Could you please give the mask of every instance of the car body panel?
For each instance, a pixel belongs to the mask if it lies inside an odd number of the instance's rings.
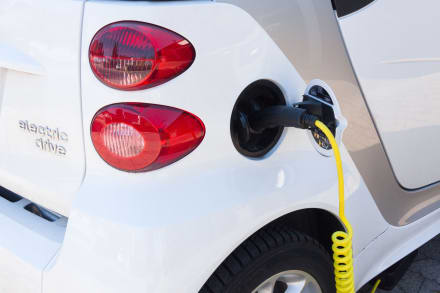
[[[84,124],[85,134],[95,111],[105,105],[123,101],[142,102],[169,105],[190,111],[202,119],[206,128],[205,140],[190,155],[171,165],[153,172],[134,174],[121,172],[108,166],[95,151],[90,138],[86,136],[86,152],[88,171],[83,184],[74,201],[62,250],[44,275],[45,292],[55,292],[63,285],[73,292],[93,292],[97,287],[107,292],[136,291],[161,292],[196,292],[225,257],[250,235],[266,224],[292,211],[314,207],[337,213],[337,187],[333,159],[322,156],[313,147],[306,132],[294,129],[286,129],[278,145],[264,159],[252,160],[239,154],[234,147],[230,138],[229,121],[234,104],[241,91],[254,80],[264,79],[276,81],[290,103],[301,100],[306,85],[295,69],[265,32],[246,12],[235,6],[210,2],[202,3],[150,3],[139,6],[132,2],[88,2],[85,6],[83,40],[83,50],[87,50],[90,41],[96,31],[110,22],[126,19],[142,21],[163,26],[180,34],[192,42],[196,50],[196,60],[185,73],[167,83],[151,89],[133,92],[115,91],[96,81],[85,54],[82,58],[82,81]],[[381,234],[388,226],[375,205],[347,152],[343,149],[344,164],[347,183],[347,213],[357,230],[365,231],[355,235],[355,253],[359,254],[376,236]],[[367,226],[363,219],[355,216],[360,208],[372,220]],[[329,170],[310,182],[317,165],[322,170]],[[225,24],[224,18],[232,20]]]
[[[1,271],[0,278],[0,292],[29,293],[29,292],[40,293],[42,285],[42,277],[43,271],[58,251],[63,241],[66,223],[65,217],[53,222],[49,222],[27,211],[23,207],[30,202],[24,199],[16,203],[12,203],[0,197],[0,229],[1,233],[0,242],[0,267]]]
[[[427,186],[440,180],[440,154],[438,150],[440,138],[437,134],[440,130],[440,116],[438,112],[440,105],[440,74],[439,70],[440,60],[440,41],[432,36],[436,34],[440,25],[440,20],[437,13],[440,9],[439,1],[427,0],[417,5],[407,1],[392,0],[388,1],[376,1],[364,9],[339,19],[341,30],[354,68],[378,129],[397,179],[404,188],[412,190]]]
[[[68,215],[72,199],[84,176],[85,168],[80,91],[80,78],[79,63],[83,1],[73,0],[14,1],[6,0],[0,2],[0,33],[3,37],[0,41],[0,66],[2,70],[0,77],[0,132],[2,136],[0,143],[0,185],[13,190],[29,199],[57,212]]]
[[[4,250],[8,260],[0,264],[0,270],[13,277],[20,268],[32,267],[31,252],[34,242],[18,243],[29,234],[43,239],[40,261],[28,277],[32,282],[29,287],[23,285],[19,277],[11,280],[5,292],[42,292],[46,293],[107,292],[193,293],[198,291],[223,260],[248,237],[269,223],[289,213],[309,208],[326,210],[337,218],[338,209],[336,172],[333,158],[324,156],[316,151],[306,131],[297,129],[285,129],[276,147],[261,159],[250,159],[239,154],[230,139],[230,116],[237,98],[250,83],[263,79],[271,81],[280,88],[289,104],[300,101],[310,79],[319,78],[330,84],[348,122],[341,147],[346,188],[346,214],[354,229],[355,270],[358,289],[381,269],[393,264],[406,253],[439,232],[437,211],[412,220],[411,224],[401,227],[392,227],[377,196],[373,178],[367,174],[373,164],[365,164],[356,153],[356,146],[363,150],[370,143],[381,145],[345,51],[334,14],[329,1],[280,1],[284,9],[292,9],[290,15],[276,7],[277,11],[297,22],[292,32],[298,51],[285,49],[292,44],[288,30],[271,30],[261,20],[235,5],[209,1],[98,1],[85,2],[78,63],[82,103],[79,126],[83,135],[83,152],[69,168],[77,170],[78,164],[85,164],[84,176],[74,192],[62,189],[58,191],[61,198],[69,199],[67,225],[57,229],[52,226],[33,231],[15,215],[6,215],[14,223],[0,223],[0,232],[8,231],[7,225],[18,226],[13,244],[22,245],[22,250],[13,250],[7,238],[0,239],[0,253]],[[96,112],[104,106],[120,102],[137,102],[167,105],[186,110],[198,116],[207,128],[204,140],[190,155],[170,165],[152,172],[140,173],[122,172],[106,164],[97,153],[90,138],[90,124]],[[147,90],[125,92],[107,87],[96,79],[90,67],[87,54],[90,42],[96,32],[105,25],[122,20],[141,21],[158,25],[179,33],[194,45],[197,58],[187,71],[169,82]],[[34,70],[39,63],[47,70],[44,62],[22,50],[20,52],[35,60],[26,70]],[[409,206],[405,203],[399,206],[391,219],[398,219]],[[31,187],[27,185],[19,188],[12,183],[6,186],[19,193]],[[286,46],[272,36],[277,32],[284,35]],[[55,229],[60,238],[45,240]],[[359,132],[372,139],[365,141],[357,139]],[[393,253],[392,246],[398,244],[401,250]],[[41,287],[35,288],[38,283],[37,276],[42,276]],[[327,41],[334,45],[334,50],[327,50]],[[262,7],[274,8],[268,0]],[[51,207],[47,202],[36,199],[44,206]],[[304,36],[310,36],[307,42],[300,42]],[[276,16],[267,21],[275,25]],[[15,259],[23,260],[23,264],[17,265]],[[298,18],[309,16],[303,23]],[[256,1],[245,1],[250,5]]]
[[[440,187],[437,185],[414,191],[409,191],[402,188],[397,181],[381,140],[381,134],[375,126],[369,107],[369,101],[365,99],[352,67],[338,26],[338,22],[330,2],[321,0],[305,1],[279,1],[277,6],[273,9],[271,1],[259,1],[259,5],[254,5],[252,0],[221,0],[241,7],[252,15],[278,45],[306,82],[318,77],[330,85],[337,97],[343,113],[348,121],[348,126],[344,134],[343,141],[356,165],[383,216],[391,225],[402,226],[413,222],[431,213],[440,207]],[[370,9],[371,4],[363,9]]]

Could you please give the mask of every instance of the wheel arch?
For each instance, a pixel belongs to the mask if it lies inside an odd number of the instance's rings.
[[[331,235],[336,231],[345,231],[345,229],[339,218],[332,213],[324,209],[318,208],[306,208],[291,212],[273,220],[258,230],[253,235],[265,228],[272,226],[287,226],[297,231],[307,235],[315,239],[327,250],[330,255],[332,254],[331,245]],[[321,223],[327,223],[324,225]]]
[[[225,279],[230,279],[231,274],[237,274],[239,267],[247,264],[241,260],[236,257],[245,251],[247,256],[254,255],[248,250],[249,246],[244,247],[245,243],[256,239],[263,242],[257,250],[262,250],[261,246],[272,247],[273,243],[280,241],[279,237],[275,237],[270,231],[285,231],[281,233],[288,231],[294,231],[299,232],[296,237],[305,237],[310,245],[317,245],[327,252],[330,260],[332,255],[331,242],[331,237],[332,233],[338,230],[346,231],[344,227],[337,216],[327,210],[319,208],[304,208],[283,215],[271,221],[258,229],[248,237],[238,244],[226,258],[219,264],[215,270],[209,277],[199,292],[199,293],[212,292],[211,286],[220,287],[225,285]],[[269,239],[263,240],[265,234]],[[234,262],[236,266],[234,270],[230,268],[234,266]],[[322,223],[326,223],[324,226]],[[219,277],[221,275],[224,277]]]

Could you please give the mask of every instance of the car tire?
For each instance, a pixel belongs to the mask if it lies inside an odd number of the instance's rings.
[[[308,236],[285,227],[277,228],[264,228],[252,236],[239,246],[217,269],[198,293],[253,293],[269,280],[277,280],[273,289],[264,290],[260,292],[284,293],[289,286],[295,286],[295,282],[290,283],[282,279],[272,279],[284,273],[291,274],[298,273],[303,276],[311,276],[311,280],[307,280],[318,284],[318,289],[303,288],[305,292],[335,293],[333,266],[331,259],[328,253],[319,242]],[[309,284],[311,286],[317,285]]]

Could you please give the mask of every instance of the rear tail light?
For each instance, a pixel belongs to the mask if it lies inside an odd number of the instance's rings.
[[[108,25],[99,30],[92,40],[89,50],[89,59],[92,70],[98,79],[108,86],[122,90],[136,90],[148,88],[165,82],[184,72],[193,63],[195,56],[195,51],[190,42],[181,36],[164,28],[142,22],[124,21]]]
[[[110,165],[121,170],[135,172],[149,171],[166,166],[184,157],[196,148],[204,138],[205,128],[201,120],[194,115],[182,110],[170,107],[158,105],[137,103],[124,103],[107,106],[100,110],[93,119],[91,127],[91,136],[95,148],[104,161]]]

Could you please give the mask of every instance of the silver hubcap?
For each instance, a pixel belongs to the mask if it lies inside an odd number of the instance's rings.
[[[320,286],[314,278],[306,272],[297,270],[292,270],[288,271],[285,271],[271,277],[258,286],[252,293],[322,293]]]

